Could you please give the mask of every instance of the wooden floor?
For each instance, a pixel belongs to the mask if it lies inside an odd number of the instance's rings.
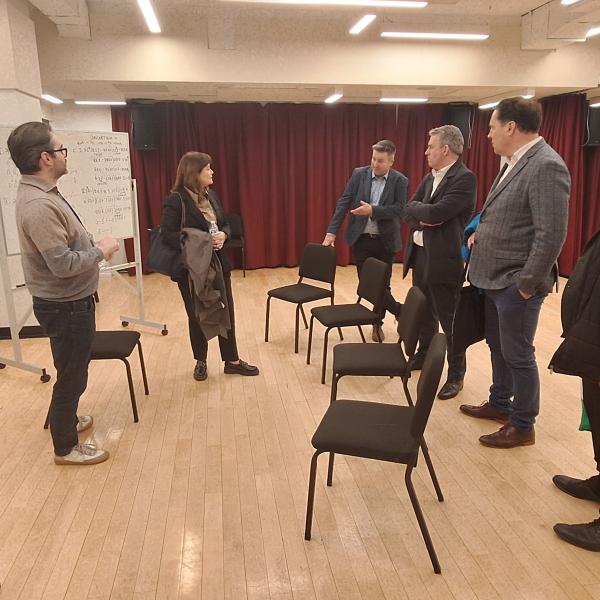
[[[339,457],[333,487],[325,487],[325,458],[318,473],[312,542],[303,540],[311,436],[329,402],[329,385],[320,385],[321,330],[316,334],[313,365],[305,365],[306,331],[301,333],[300,355],[293,354],[293,305],[273,302],[270,344],[263,341],[265,290],[296,280],[295,268],[233,273],[240,355],[261,367],[261,376],[253,378],[223,375],[216,342],[210,342],[208,380],[200,383],[192,379],[193,362],[182,305],[176,286],[159,274],[145,277],[147,317],[168,324],[169,336],[145,329],[142,336],[151,394],[144,397],[136,358],[133,363],[141,422],[133,424],[124,370],[120,362],[92,362],[88,389],[80,404],[81,414],[94,414],[96,425],[87,439],[111,451],[110,461],[93,467],[58,467],[53,464],[50,434],[42,429],[52,384],[43,384],[33,375],[10,367],[0,371],[0,599],[12,599],[237,599],[522,599],[600,598],[600,556],[562,543],[551,530],[555,522],[588,522],[598,516],[598,506],[563,495],[550,481],[555,473],[589,477],[595,470],[590,435],[577,431],[580,413],[579,379],[549,374],[545,367],[560,338],[559,297],[554,293],[545,303],[536,342],[542,380],[542,405],[535,446],[504,451],[481,447],[476,438],[498,426],[466,417],[458,411],[459,404],[485,401],[490,380],[489,353],[484,343],[470,349],[465,387],[458,399],[435,403],[426,436],[446,500],[438,504],[423,463],[415,472],[415,484],[442,567],[442,575],[434,575],[404,487],[402,465]],[[117,280],[101,279],[98,328],[120,329],[119,315],[135,310],[133,298]],[[403,402],[398,379],[345,378],[338,397]],[[338,302],[355,300],[356,270],[349,266],[338,270]],[[47,340],[25,340],[25,359],[48,368],[51,364]],[[403,299],[408,286],[397,267],[393,279],[394,294]],[[394,321],[388,316],[384,329],[389,341],[394,339]],[[0,355],[10,355],[10,344],[0,341]],[[354,330],[346,339],[359,340]]]

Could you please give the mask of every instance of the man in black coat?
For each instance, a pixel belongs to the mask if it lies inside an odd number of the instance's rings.
[[[581,377],[583,384],[583,401],[589,420],[592,436],[595,461],[600,472],[600,230],[588,243],[564,290],[561,305],[561,312],[564,340],[551,360],[550,368],[557,372]],[[554,529],[558,536],[570,543],[588,550],[600,551],[600,518],[589,523],[572,525],[560,523],[555,525]],[[564,492],[577,498],[588,500],[600,504],[600,474],[595,475],[584,480],[557,474],[553,479],[556,486]]]
[[[441,399],[451,399],[461,391],[466,367],[465,351],[455,352],[452,345],[452,325],[463,279],[463,263],[461,249],[464,229],[475,207],[477,182],[475,174],[466,167],[460,159],[464,145],[464,140],[460,129],[452,125],[444,125],[430,131],[426,155],[431,172],[424,178],[417,191],[405,209],[403,218],[412,227],[404,259],[404,277],[412,267],[413,284],[419,287],[427,298],[428,309],[419,338],[419,348],[412,368],[420,368],[430,343],[440,324],[447,338],[448,370],[447,380],[437,396]]]
[[[367,258],[374,257],[390,265],[390,277],[394,254],[401,249],[400,220],[407,196],[408,179],[401,173],[392,169],[396,147],[390,140],[383,140],[373,145],[371,165],[357,168],[353,172],[342,195],[339,199],[322,243],[327,246],[334,244],[337,233],[345,218],[346,214],[350,212],[350,219],[345,234],[345,240],[351,246],[359,275],[362,267]],[[385,309],[398,316],[402,304],[396,302],[391,293],[388,279],[388,286],[384,304]],[[380,324],[373,327],[373,340],[379,342],[383,341],[383,331]]]

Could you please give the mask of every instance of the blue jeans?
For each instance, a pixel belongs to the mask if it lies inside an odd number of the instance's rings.
[[[495,408],[510,415],[510,422],[516,427],[528,430],[532,428],[539,411],[540,395],[540,382],[533,343],[537,327],[540,311],[546,294],[536,294],[527,300],[523,299],[515,285],[499,290],[485,290],[485,298],[486,340],[491,350],[492,374],[489,401]]]
[[[77,427],[77,409],[80,396],[86,390],[91,349],[95,331],[95,306],[93,295],[80,300],[65,302],[56,302],[33,297],[33,312],[49,339],[56,373],[56,381],[53,388],[49,417],[49,423],[55,454],[61,456],[67,455],[78,442]]]

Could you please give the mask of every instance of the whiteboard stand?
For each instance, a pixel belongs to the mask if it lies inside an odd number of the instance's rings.
[[[162,323],[146,320],[145,315],[141,253],[137,200],[137,189],[135,179],[132,179],[132,217],[134,228],[133,234],[134,246],[134,262],[111,266],[103,269],[104,272],[108,271],[113,275],[117,276],[119,280],[136,293],[138,300],[139,317],[125,315],[120,315],[121,325],[125,327],[132,323],[157,329],[160,329],[163,336],[167,335],[168,331],[166,323]],[[126,278],[117,271],[135,267],[136,273],[136,284],[135,289]]]
[[[21,341],[19,337],[19,332],[31,314],[31,308],[27,311],[20,322],[18,322],[13,295],[17,289],[12,287],[9,271],[8,254],[3,218],[0,210],[0,267],[5,304],[9,323],[13,353],[13,359],[11,359],[0,356],[0,369],[4,369],[7,365],[35,373],[40,375],[40,380],[44,383],[48,382],[51,377],[44,368],[27,363],[23,361],[21,347]]]

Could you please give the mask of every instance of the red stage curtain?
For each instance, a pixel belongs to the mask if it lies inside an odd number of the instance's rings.
[[[128,108],[113,108],[113,130],[130,132],[132,172],[137,181],[143,256],[148,252],[146,229],[160,223],[163,199],[172,184],[179,158],[185,151],[198,150],[212,154],[216,189],[227,211],[242,214],[246,228],[248,268],[297,265],[302,247],[309,241],[321,242],[337,200],[353,168],[370,163],[372,143],[384,138],[392,139],[397,147],[395,167],[409,177],[409,196],[414,192],[428,168],[424,155],[429,129],[444,123],[445,105],[404,106],[368,105],[256,104],[252,103],[222,104],[167,102],[155,106],[160,145],[158,150],[136,151],[131,134],[131,115]],[[569,274],[583,243],[597,223],[598,153],[591,150],[586,154],[585,169],[586,190],[584,203],[584,164],[581,144],[586,100],[580,95],[565,95],[544,100],[545,119],[542,134],[565,159],[574,179],[570,213],[569,237],[561,258],[561,273]],[[487,134],[491,111],[475,110],[470,148],[465,151],[465,163],[478,175],[478,204],[480,208],[498,170],[499,159],[493,153]],[[339,264],[349,264],[351,256],[340,230],[337,246]],[[593,227],[585,215],[594,210]]]

